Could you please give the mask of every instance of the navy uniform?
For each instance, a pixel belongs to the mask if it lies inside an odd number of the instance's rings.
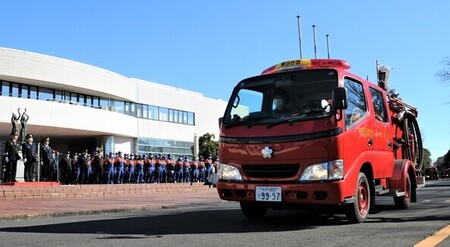
[[[154,178],[155,176],[155,182],[160,183],[161,181],[162,176],[161,159],[160,155],[156,155],[155,160],[155,173]]]
[[[22,144],[22,155],[24,163],[25,168],[24,169],[24,178],[25,182],[31,182],[33,181],[34,173],[33,175],[34,168],[34,164],[36,161],[36,148],[34,143],[33,142],[33,137],[31,134],[27,134],[25,138],[26,142]]]
[[[175,164],[171,154],[168,154],[168,158],[165,161],[166,165],[167,181],[168,182],[174,182],[175,178],[174,173],[175,173],[174,168]]]
[[[183,171],[182,178],[182,182],[186,183],[187,182],[189,181],[189,177],[190,173],[189,168],[190,168],[188,159],[185,155],[184,158],[184,159],[182,163]]]
[[[43,146],[42,144],[40,149],[41,159],[41,175],[41,181],[50,181],[52,176],[51,171],[52,173],[52,167],[55,162],[54,161],[53,151],[51,147],[49,145],[50,140],[48,137],[44,139]]]
[[[208,182],[208,178],[210,174],[211,174],[213,170],[212,161],[212,157],[210,154],[206,160],[205,159],[204,165],[205,163],[204,181],[207,182]]]
[[[83,150],[80,156],[78,157],[77,162],[78,166],[80,170],[80,174],[78,177],[78,181],[77,181],[79,184],[86,183],[88,179],[88,168],[89,164],[87,150]]]
[[[127,182],[130,183],[134,182],[135,170],[136,156],[132,154],[131,153],[127,162],[128,168],[128,177]]]
[[[92,182],[97,184],[102,183],[103,183],[103,159],[101,150],[97,150],[95,155],[92,161],[92,167],[93,173],[92,178],[93,176]]]
[[[137,154],[138,155],[135,155],[136,160],[135,161],[135,167],[136,179],[136,183],[143,183],[144,181],[144,160],[142,160],[141,156]]]
[[[198,159],[194,156],[191,162],[190,163],[190,173],[191,173],[190,177],[191,183],[193,182],[197,182],[198,180],[199,169],[198,168]]]
[[[180,156],[175,163],[175,179],[174,181],[178,183],[181,182],[183,174],[182,163],[182,159]]]
[[[74,153],[72,160],[72,172],[73,170],[72,177],[72,183],[77,184],[80,178],[81,169],[80,168],[78,162],[78,154],[76,153]]]
[[[61,159],[59,163],[60,173],[60,182],[62,182],[64,184],[68,184],[72,183],[72,175],[71,177],[72,171],[72,161],[70,157],[70,151],[67,151]]]
[[[205,175],[205,162],[203,156],[200,156],[198,163],[199,174],[198,177],[199,180],[197,181],[204,182],[206,181],[204,179]]]
[[[114,161],[115,171],[115,183],[123,183],[124,175],[125,161],[122,155],[122,151],[121,153],[120,150],[117,156]]]
[[[113,168],[114,162],[113,155],[111,152],[109,155],[108,154],[104,160],[104,180],[106,184],[113,184],[114,178],[114,166]]]
[[[167,182],[167,175],[166,162],[166,158],[164,155],[160,157],[159,162],[160,164],[159,169],[160,175],[159,173],[160,182],[163,183]]]
[[[6,169],[4,182],[17,182],[15,178],[16,178],[17,165],[17,161],[21,158],[18,153],[18,147],[17,143],[18,133],[16,132],[11,132],[10,136],[10,140],[7,141],[5,145],[4,156],[4,164],[6,164]]]

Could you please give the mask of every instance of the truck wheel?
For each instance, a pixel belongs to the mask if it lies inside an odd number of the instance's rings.
[[[412,189],[410,177],[408,173],[407,172],[406,181],[406,185],[405,196],[395,197],[394,198],[395,205],[397,209],[406,209],[408,208],[411,201],[411,197]]]
[[[370,208],[371,200],[370,186],[367,178],[364,173],[360,172],[359,174],[355,192],[355,202],[350,204],[346,204],[346,215],[348,219],[351,223],[361,223],[365,221],[369,212]]]
[[[243,213],[248,219],[255,220],[263,218],[267,211],[267,207],[263,205],[251,202],[240,202],[241,211],[243,212]]]

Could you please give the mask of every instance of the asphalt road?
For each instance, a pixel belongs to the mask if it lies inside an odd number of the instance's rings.
[[[156,210],[108,214],[38,218],[22,220],[0,220],[0,246],[159,246],[272,246],[389,246],[412,246],[450,224],[450,179],[437,181],[427,181],[428,185],[418,191],[418,203],[412,204],[408,210],[396,210],[392,198],[377,197],[377,210],[364,224],[348,224],[343,214],[316,214],[311,212],[287,211],[270,211],[262,221],[249,221],[241,213],[237,203],[203,204]],[[450,246],[450,239],[447,238],[437,246]]]

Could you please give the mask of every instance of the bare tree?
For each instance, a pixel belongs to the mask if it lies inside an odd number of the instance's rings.
[[[450,83],[450,57],[445,57],[442,62],[445,67],[441,70],[436,73],[436,75],[441,81]]]

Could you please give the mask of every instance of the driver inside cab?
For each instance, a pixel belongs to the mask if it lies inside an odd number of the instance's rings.
[[[286,106],[289,101],[289,96],[287,92],[283,90],[279,89],[274,93],[273,102],[273,113],[278,114],[288,114],[292,113],[286,108]]]

